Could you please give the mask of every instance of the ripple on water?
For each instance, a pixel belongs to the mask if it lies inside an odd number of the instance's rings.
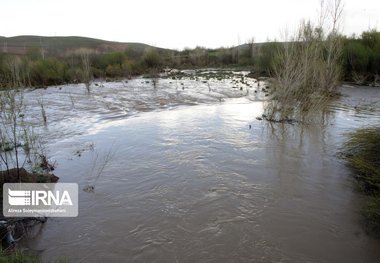
[[[60,90],[52,88],[43,91],[49,125],[44,130],[49,152],[57,159],[59,164],[55,172],[64,181],[78,182],[81,189],[87,184],[95,152],[102,153],[111,147],[111,140],[117,147],[117,154],[96,182],[94,193],[80,192],[79,218],[49,220],[41,235],[28,245],[42,251],[43,259],[50,260],[66,255],[74,262],[176,262],[360,262],[376,262],[380,255],[379,242],[366,236],[359,223],[360,196],[352,190],[348,169],[335,156],[345,132],[353,128],[379,123],[379,93],[366,88],[342,88],[343,96],[331,109],[330,124],[325,126],[273,125],[255,120],[262,112],[262,104],[252,91],[247,97],[246,90],[232,89],[232,82],[210,82],[211,91],[206,83],[182,79],[185,89],[170,80],[160,80],[157,90],[143,79],[137,79],[124,83],[104,83],[102,87],[93,87],[91,94],[86,94],[84,85],[67,85]],[[41,91],[31,91],[24,96],[32,104],[29,111],[37,117],[40,109],[35,102]],[[71,155],[89,143],[95,144],[94,151],[85,150],[80,157]],[[256,84],[252,83],[252,90],[256,89]]]

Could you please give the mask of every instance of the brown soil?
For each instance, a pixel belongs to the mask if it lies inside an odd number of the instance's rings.
[[[39,183],[37,182],[46,183],[54,183],[58,181],[60,177],[58,177],[53,174],[44,174],[32,173],[28,172],[23,168],[19,168],[17,171],[17,168],[14,168],[7,171],[8,170],[0,171],[0,184],[7,183],[16,183],[20,182],[25,183]]]

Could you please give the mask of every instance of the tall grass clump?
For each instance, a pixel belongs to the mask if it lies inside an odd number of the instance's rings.
[[[14,251],[12,251],[0,250],[0,263],[42,263],[43,261],[39,258],[34,256],[30,256],[25,254],[18,250]],[[53,262],[63,263],[67,263],[69,262],[66,258],[62,258]]]
[[[1,251],[0,254],[0,263],[41,263],[43,262],[39,259],[35,257],[27,256],[23,254],[20,252],[11,253],[7,253],[3,251]]]
[[[12,176],[12,170],[15,169],[17,177],[15,182],[20,182],[22,178],[21,177],[25,168],[35,172],[45,172],[43,168],[48,167],[53,168],[47,161],[46,154],[37,134],[34,133],[32,125],[26,121],[26,117],[27,111],[24,102],[23,94],[21,90],[6,90],[0,92],[0,172],[4,175]],[[43,111],[43,119],[45,124],[46,118],[43,106],[41,106]],[[4,178],[0,178],[0,181],[4,181]]]
[[[356,178],[361,190],[368,196],[366,207],[362,210],[369,230],[377,235],[380,235],[380,127],[374,127],[372,128],[368,128],[360,129],[349,134],[349,139],[344,145],[344,155],[350,167],[354,170]]]
[[[82,65],[82,71],[83,73],[82,80],[84,83],[86,87],[87,92],[90,93],[90,82],[92,79],[91,73],[91,69],[90,56],[91,50],[81,49],[79,52],[81,57]]]
[[[22,138],[26,130],[24,128],[24,109],[23,98],[22,93],[18,92],[14,90],[8,91],[0,93],[0,165],[0,172],[4,167],[9,174],[9,170],[12,166],[17,168],[18,178],[19,176],[19,170],[23,165],[20,155],[21,155]]]
[[[303,21],[294,35],[286,38],[286,41],[278,48],[277,55],[273,62],[273,67],[271,89],[271,99],[266,104],[265,111],[269,119],[278,121],[290,119],[302,120],[311,116],[310,114],[319,112],[331,99],[335,95],[341,76],[341,65],[340,60],[342,47],[342,43],[338,28],[340,18],[342,11],[342,5],[341,0],[332,0],[327,7],[322,2],[319,22],[315,25],[310,21]]]

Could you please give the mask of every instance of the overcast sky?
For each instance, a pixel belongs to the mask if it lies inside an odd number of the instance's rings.
[[[183,49],[185,47],[194,47],[198,45],[212,48],[235,45],[246,42],[253,37],[256,42],[262,42],[268,39],[281,38],[281,33],[285,28],[294,29],[302,18],[316,18],[320,0],[234,0],[228,1],[214,0],[98,0],[0,0],[0,36],[32,35],[55,36],[83,36],[123,42],[139,42],[167,48]],[[344,0],[343,30],[345,34],[359,33],[370,28],[380,29],[380,0]]]

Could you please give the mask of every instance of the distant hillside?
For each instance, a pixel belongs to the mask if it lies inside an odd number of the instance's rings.
[[[63,37],[61,36],[56,37],[34,36],[24,36],[6,37],[0,36],[0,53],[5,53],[19,55],[23,55],[33,48],[43,48],[45,53],[45,54],[55,56],[63,56],[82,48],[90,49],[98,53],[104,53],[112,51],[124,51],[131,48],[135,53],[140,54],[144,52],[148,48],[153,48],[161,52],[173,51],[172,50],[155,47],[140,43],[128,43],[109,41],[98,39],[84,37],[72,36]],[[262,45],[262,43],[256,43],[252,46],[249,44],[243,44],[238,46],[232,47],[232,50],[237,50],[241,53],[248,53],[257,54],[259,49]]]
[[[154,47],[140,43],[127,43],[107,41],[103,40],[83,37],[70,36],[66,37],[55,37],[33,36],[27,36],[5,37],[0,36],[0,53],[5,53],[22,55],[32,48],[43,48],[46,54],[58,56],[67,54],[81,48],[91,49],[99,53],[103,53],[111,51],[123,51],[127,49],[132,49],[138,52],[142,52],[148,48],[156,48]]]

